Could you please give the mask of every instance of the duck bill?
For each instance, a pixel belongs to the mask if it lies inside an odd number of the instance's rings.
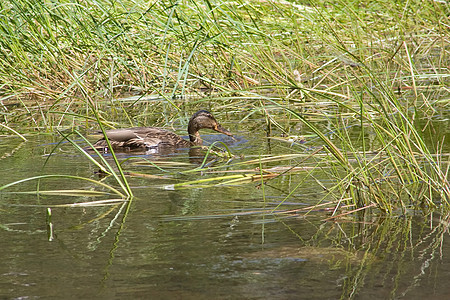
[[[219,124],[214,130],[221,133],[226,135],[229,136],[233,136],[233,134],[221,126]]]

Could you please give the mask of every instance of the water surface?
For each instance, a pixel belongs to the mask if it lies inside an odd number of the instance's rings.
[[[126,170],[157,175],[162,178],[129,178],[136,196],[133,200],[112,205],[61,207],[57,205],[100,200],[90,196],[43,195],[7,193],[13,191],[36,191],[38,181],[30,181],[11,188],[1,194],[0,223],[1,256],[0,273],[0,299],[239,299],[383,299],[392,298],[415,299],[441,299],[450,296],[448,258],[448,218],[438,215],[400,214],[387,218],[374,214],[344,217],[335,222],[326,220],[331,211],[315,211],[306,217],[302,214],[275,215],[258,213],[274,206],[284,199],[306,173],[271,180],[263,190],[257,182],[229,186],[201,187],[173,190],[164,188],[178,182],[202,178],[218,174],[177,174],[168,176],[148,165],[129,163]],[[66,143],[53,150],[59,137],[37,136],[24,143],[15,138],[3,138],[0,143],[3,156],[1,160],[3,174],[1,184],[41,174],[70,174],[99,180],[96,167]],[[286,143],[267,143],[263,136],[250,138],[238,137],[237,141],[225,140],[233,151],[246,155],[275,153],[279,149],[286,153]],[[315,203],[321,198],[322,192],[319,185],[310,179],[302,185],[280,209],[304,207]],[[39,190],[85,189],[94,190],[100,189],[88,182],[57,178],[40,182]],[[198,161],[190,159],[187,150],[166,157],[147,156],[151,161],[180,161],[180,171],[195,168]],[[212,134],[205,140],[221,139]],[[112,178],[105,178],[105,183],[114,184]],[[99,199],[118,198],[112,194]],[[310,151],[304,147],[292,151]],[[48,207],[52,214],[49,220]]]

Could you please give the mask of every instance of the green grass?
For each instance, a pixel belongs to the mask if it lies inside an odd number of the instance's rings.
[[[448,106],[450,74],[448,67],[450,44],[449,6],[445,2],[416,0],[400,3],[377,0],[364,2],[330,1],[302,1],[295,4],[284,1],[126,1],[60,1],[9,0],[0,3],[0,99],[2,103],[2,130],[8,134],[22,135],[35,130],[52,132],[68,128],[84,133],[92,129],[141,125],[166,125],[177,121],[183,123],[191,112],[199,108],[212,109],[219,119],[240,118],[251,132],[255,120],[262,122],[272,136],[289,135],[314,135],[327,155],[317,155],[310,158],[318,168],[322,168],[336,184],[330,187],[323,200],[332,200],[337,206],[350,203],[359,208],[376,206],[388,214],[396,209],[420,208],[426,211],[449,206],[450,188],[448,181],[447,144],[442,133],[424,135],[437,130],[427,122]],[[115,177],[124,192],[131,193],[123,173]]]

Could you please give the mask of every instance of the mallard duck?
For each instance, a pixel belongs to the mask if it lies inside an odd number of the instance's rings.
[[[202,145],[202,140],[198,131],[205,128],[211,129],[229,136],[233,136],[230,132],[219,125],[219,124],[211,113],[205,110],[200,110],[193,114],[189,121],[187,130],[189,135],[189,141],[184,139],[171,131],[153,127],[141,127],[118,129],[105,131],[107,136],[113,149],[118,150],[118,149],[131,151],[134,150],[144,150],[157,149],[162,147],[166,148],[188,148],[192,146],[197,146]],[[94,148],[106,151],[108,147],[106,140],[103,138],[94,143]]]

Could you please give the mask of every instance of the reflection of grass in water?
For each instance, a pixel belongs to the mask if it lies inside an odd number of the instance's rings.
[[[366,293],[377,289],[381,284],[385,293],[389,293],[391,298],[408,297],[417,287],[422,285],[421,281],[428,280],[430,273],[433,269],[433,265],[440,259],[439,253],[442,253],[442,243],[447,230],[444,221],[448,220],[448,216],[443,216],[438,220],[427,221],[419,218],[409,216],[401,219],[393,218],[373,220],[371,224],[365,223],[353,224],[349,223],[337,225],[336,232],[349,232],[347,236],[336,237],[336,242],[347,244],[349,248],[367,252],[358,266],[347,268],[348,275],[344,281],[343,288],[344,294],[353,299],[360,293]],[[329,233],[329,229],[324,230]]]
[[[300,226],[298,222],[288,221],[282,223],[299,238],[298,244],[285,245],[271,242],[267,245],[262,245],[260,249],[242,256],[247,259],[263,259],[273,260],[282,259],[301,260],[304,264],[301,269],[304,273],[312,268],[316,270],[311,276],[315,280],[325,279],[329,282],[335,282],[337,287],[341,289],[343,299],[353,299],[363,295],[370,295],[375,293],[382,298],[388,298],[409,297],[419,286],[429,286],[429,279],[434,283],[435,264],[440,264],[441,255],[445,252],[444,238],[447,234],[448,215],[443,215],[433,219],[425,220],[421,217],[407,216],[403,218],[378,218],[363,212],[350,219],[339,222],[329,222],[318,224],[314,222],[305,222]],[[270,233],[266,239],[270,240]]]

